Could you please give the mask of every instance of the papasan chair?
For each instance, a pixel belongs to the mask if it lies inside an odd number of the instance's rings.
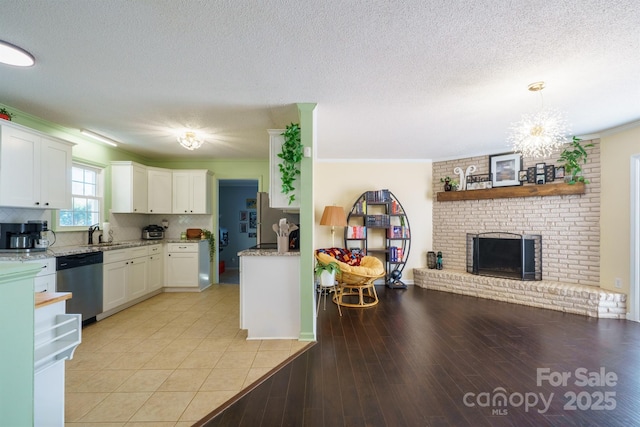
[[[332,262],[336,262],[340,268],[340,273],[337,274],[336,278],[338,282],[338,291],[334,297],[335,302],[341,306],[350,307],[372,307],[379,303],[374,284],[375,280],[385,276],[385,270],[382,261],[373,256],[361,256],[361,255],[342,248],[329,248],[327,249],[317,249],[315,255],[318,262],[326,265]],[[352,302],[354,296],[357,296],[357,302]]]

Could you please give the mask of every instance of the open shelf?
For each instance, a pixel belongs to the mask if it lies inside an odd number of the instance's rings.
[[[437,201],[452,201],[475,200],[506,198],[533,197],[545,196],[576,195],[585,194],[585,183],[568,184],[564,183],[556,184],[530,185],[507,187],[502,187],[487,189],[464,191],[459,191],[437,192]]]

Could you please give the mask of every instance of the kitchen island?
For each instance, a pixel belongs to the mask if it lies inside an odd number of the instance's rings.
[[[240,328],[247,330],[247,340],[266,339],[298,339],[300,332],[300,252],[296,250],[281,254],[275,249],[256,249],[252,248],[238,252],[240,259]]]

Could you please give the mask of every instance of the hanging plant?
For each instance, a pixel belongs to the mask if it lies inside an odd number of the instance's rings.
[[[216,251],[215,234],[210,231],[206,229],[202,229],[201,231],[204,238],[204,239],[208,240],[209,248],[210,261],[214,261],[214,255]]]
[[[277,156],[283,160],[278,166],[281,174],[282,192],[285,195],[289,195],[289,206],[295,199],[295,194],[292,192],[296,189],[293,185],[297,177],[300,173],[299,165],[303,156],[303,146],[301,142],[300,129],[299,124],[290,123],[282,134],[284,137],[284,142],[281,151]]]
[[[569,184],[574,184],[577,182],[582,182],[589,185],[589,181],[582,175],[582,165],[587,163],[587,153],[585,149],[586,148],[594,147],[592,143],[584,145],[584,146],[580,144],[581,139],[574,136],[572,140],[562,152],[558,161],[564,164],[566,179]]]

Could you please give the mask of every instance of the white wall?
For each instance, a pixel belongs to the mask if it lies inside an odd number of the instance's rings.
[[[414,162],[410,161],[369,161],[365,162],[327,161],[319,161],[315,164],[314,177],[314,206],[316,222],[315,229],[315,241],[317,248],[329,247],[332,245],[330,227],[318,225],[325,205],[335,205],[344,207],[347,214],[360,195],[366,191],[384,189],[389,189],[397,198],[403,206],[411,227],[411,249],[402,277],[409,283],[413,283],[413,268],[422,268],[426,266],[426,252],[432,249],[432,225],[431,162],[427,161]],[[336,229],[336,246],[344,246],[343,229]]]

